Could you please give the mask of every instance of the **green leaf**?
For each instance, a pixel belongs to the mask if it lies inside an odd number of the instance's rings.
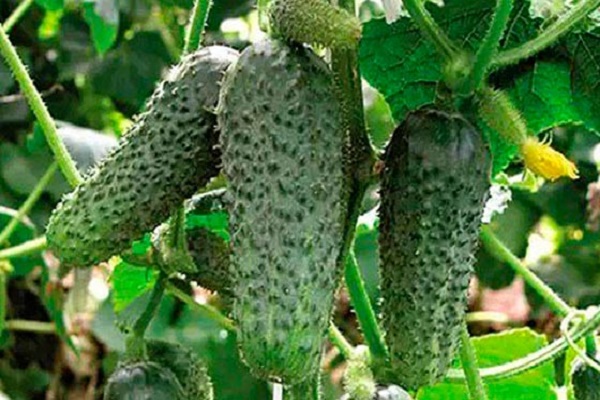
[[[53,11],[62,10],[64,7],[64,0],[36,0],[36,3],[45,9],[49,11]]]
[[[571,62],[572,84],[574,103],[584,121],[587,128],[596,132],[600,132],[600,115],[598,112],[600,105],[600,28],[587,33],[574,33],[568,36],[566,40],[568,50],[572,58]]]
[[[229,241],[230,239],[228,228],[228,214],[224,212],[217,212],[204,215],[192,214],[186,215],[186,229],[190,229],[196,227],[202,227],[207,229],[223,238],[224,240]]]
[[[136,32],[133,39],[125,41],[116,49],[108,53],[105,58],[92,67],[91,76],[92,85],[97,94],[105,95],[133,106],[137,109],[142,106],[147,97],[152,93],[156,83],[160,78],[162,71],[171,62],[170,57],[159,32]]]
[[[382,19],[373,20],[364,25],[363,34],[360,49],[360,57],[363,74],[367,81],[383,94],[391,108],[392,114],[396,121],[402,121],[408,112],[433,103],[436,97],[436,89],[442,77],[442,61],[432,45],[420,33],[409,18],[405,17],[390,25]],[[462,0],[450,0],[441,8],[430,6],[431,14],[452,39],[466,49],[475,52],[489,25],[481,21],[490,21],[496,2],[485,0],[476,1]],[[528,15],[529,2],[522,0],[516,2],[502,45],[503,49],[513,47],[535,36],[539,21],[531,20]],[[488,135],[494,157],[495,173],[500,172],[514,156],[516,149],[506,143],[491,131]]]
[[[480,367],[489,367],[501,364],[522,357],[543,347],[547,342],[544,336],[538,334],[527,328],[504,331],[499,334],[489,335],[472,339],[477,354]],[[505,400],[509,399],[530,400],[553,400],[558,398],[555,391],[557,387],[554,377],[554,367],[552,363],[547,363],[525,373],[500,380],[486,383],[489,395],[489,400]],[[466,385],[442,383],[431,387],[422,388],[418,393],[417,400],[468,400],[469,396]],[[460,367],[457,361],[455,366]]]
[[[110,49],[117,39],[119,20],[118,6],[115,0],[97,0],[90,2],[83,3],[84,11],[84,18],[90,27],[94,45],[99,54],[103,54]]]
[[[112,299],[115,312],[119,313],[127,307],[132,302],[137,298],[149,291],[154,285],[158,274],[155,270],[147,268],[142,268],[131,265],[122,260],[115,268],[111,276],[111,280],[113,285],[113,295]]]

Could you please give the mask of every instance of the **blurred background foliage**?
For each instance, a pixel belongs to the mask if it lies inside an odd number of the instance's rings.
[[[179,59],[192,0],[37,0],[10,35],[52,114],[59,122],[60,133],[83,173],[100,159],[126,130],[168,67]],[[77,345],[85,362],[78,362],[71,349],[50,332],[5,331],[0,339],[0,388],[13,400],[57,398],[81,399],[97,397],[105,378],[111,373],[123,348],[123,335],[116,325],[144,305],[144,297],[153,280],[153,272],[119,263],[109,282],[110,290],[103,285],[114,265],[104,265],[95,270],[90,289],[95,305],[87,323],[75,322],[76,312],[62,314],[52,291],[56,286],[47,270],[57,263],[48,253],[14,259],[9,283],[8,320],[55,321],[64,317],[71,332],[77,331]],[[584,306],[600,303],[600,186],[598,182],[599,138],[577,126],[550,131],[555,146],[578,164],[581,179],[542,185],[522,175],[518,161],[496,180],[511,192],[512,200],[505,211],[492,217],[492,227],[509,248],[573,305]],[[53,162],[52,158],[34,118],[6,66],[0,62],[0,228],[6,224]],[[218,399],[270,399],[270,387],[253,379],[239,360],[234,337],[175,298],[166,297],[148,335],[189,345],[208,363]],[[556,333],[556,322],[538,297],[526,288],[510,268],[482,249],[478,253],[470,307],[484,316],[472,324],[473,332],[484,333],[502,330],[509,326],[531,326],[550,336]],[[253,0],[218,0],[212,9],[207,27],[206,44],[222,43],[240,49],[260,35]],[[376,306],[378,297],[377,254],[377,188],[373,188],[365,203],[354,248],[372,301]],[[42,234],[50,212],[69,187],[58,172],[27,218],[2,248],[36,238]],[[395,125],[386,102],[377,92],[365,85],[364,96],[367,123],[374,146],[382,150]],[[361,339],[347,296],[342,291],[334,320],[355,344]],[[326,358],[328,375],[323,383],[329,398],[339,398],[340,359],[333,350]],[[363,1],[359,10],[364,21],[383,14],[377,1]],[[0,0],[0,20],[5,20],[19,3],[15,0]]]

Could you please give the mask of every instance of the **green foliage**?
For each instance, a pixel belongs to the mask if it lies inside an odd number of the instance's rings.
[[[571,375],[571,380],[573,387],[573,391],[575,400],[596,400],[600,399],[600,372],[591,366],[586,364],[583,360],[578,358],[574,362],[573,369]]]
[[[381,190],[380,231],[381,304],[382,322],[390,355],[391,373],[396,381],[405,388],[413,389],[442,380],[458,348],[474,254],[476,249],[483,204],[489,187],[490,159],[479,132],[461,116],[431,109],[411,112],[394,133],[384,156],[385,168],[382,178]]]
[[[277,41],[263,41],[245,49],[235,67],[228,71],[219,108],[224,171],[228,181],[228,204],[233,250],[231,273],[234,281],[234,317],[239,329],[239,340],[244,359],[256,374],[266,379],[280,379],[287,384],[295,384],[316,372],[340,274],[339,259],[346,205],[346,182],[343,172],[343,150],[344,132],[341,119],[341,107],[335,94],[332,77],[326,66],[311,50]],[[261,123],[254,124],[251,115],[262,115]]]
[[[94,1],[87,1],[83,3],[84,11],[84,17],[91,29],[92,38],[96,49],[102,55],[113,46],[117,38],[119,22],[119,15],[116,0],[96,0]]]
[[[528,329],[517,329],[505,331],[499,334],[490,335],[472,339],[477,355],[480,368],[490,367],[519,358],[539,349],[546,345],[546,340],[544,336],[535,333]],[[554,368],[550,362],[524,373],[497,381],[492,381],[485,383],[489,396],[489,400],[503,400],[515,398],[521,400],[557,400],[556,385],[554,378]],[[435,386],[423,388],[418,392],[417,400],[441,400],[445,399],[462,400],[468,400],[469,397],[466,386],[446,383],[441,383]],[[456,361],[455,366],[460,365]]]

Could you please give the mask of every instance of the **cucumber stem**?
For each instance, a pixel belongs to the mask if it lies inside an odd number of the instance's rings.
[[[493,58],[497,54],[499,43],[503,36],[513,7],[513,0],[497,0],[495,11],[492,22],[488,31],[476,54],[476,58],[473,67],[471,78],[468,82],[467,92],[471,92],[478,89],[483,83]]]
[[[183,54],[185,55],[193,52],[199,48],[201,43],[209,12],[212,5],[212,0],[195,0],[195,2],[192,13],[188,26],[184,44]]]
[[[533,56],[543,50],[555,43],[559,38],[570,30],[577,23],[600,6],[600,0],[582,0],[567,12],[560,17],[537,36],[533,39],[513,49],[502,51],[495,57],[491,65],[492,69],[496,69],[514,64]]]
[[[64,176],[69,184],[73,187],[82,182],[82,178],[77,169],[74,162],[58,134],[57,127],[46,106],[40,94],[35,87],[32,80],[27,71],[27,69],[18,55],[3,27],[0,27],[0,53],[5,60],[14,75],[22,90],[45,135],[47,141]]]
[[[525,281],[529,285],[539,294],[556,314],[563,317],[569,314],[574,310],[563,300],[547,285],[521,262],[496,236],[488,226],[483,226],[480,233],[480,238],[485,248],[498,260],[505,262],[515,270]]]
[[[20,320],[17,319],[13,320],[7,320],[4,325],[7,330],[28,332],[42,334],[56,334],[56,325],[52,322],[35,321],[27,320]]]
[[[353,347],[346,339],[336,326],[331,322],[328,330],[329,338],[330,342],[337,348],[345,359],[348,360],[350,359],[354,351]]]
[[[215,308],[209,305],[197,303],[194,299],[171,282],[167,282],[166,287],[169,292],[170,293],[204,316],[214,321],[223,328],[229,331],[235,331],[235,326],[232,320],[223,315]]]
[[[461,335],[460,360],[466,377],[466,381],[469,392],[469,396],[470,400],[487,400],[488,398],[483,382],[479,374],[477,358],[473,344],[472,344],[466,323],[463,323]]]
[[[345,275],[345,280],[350,296],[351,302],[356,314],[366,342],[373,358],[386,359],[388,355],[387,349],[377,322],[375,314],[363,281],[356,257],[353,250],[351,249],[346,260]]]
[[[0,260],[2,260],[25,256],[46,249],[47,243],[45,236],[43,236],[38,238],[22,243],[16,246],[1,250],[0,251]]]
[[[496,380],[513,376],[526,372],[557,357],[566,351],[569,347],[568,341],[563,337],[539,350],[519,359],[502,364],[497,366],[479,369],[479,373],[482,378],[487,381]],[[571,340],[576,341],[580,340],[589,334],[594,332],[600,325],[600,311],[597,311],[591,318],[580,325],[571,335]],[[453,383],[464,383],[466,379],[463,369],[450,369],[446,377],[446,382]]]
[[[146,307],[134,324],[132,331],[133,335],[137,338],[143,338],[146,330],[154,316],[163,297],[165,289],[167,277],[165,273],[161,273],[157,279],[155,284],[152,290],[150,298]]]
[[[9,240],[19,223],[29,212],[39,199],[43,192],[50,182],[58,168],[58,164],[54,161],[48,168],[42,177],[28,196],[28,197],[9,222],[0,233],[0,246]]]
[[[20,3],[2,25],[2,27],[6,33],[10,32],[12,29],[24,15],[30,7],[33,4],[34,0],[25,0]]]
[[[417,26],[421,31],[435,46],[437,50],[444,59],[446,63],[452,62],[456,57],[458,52],[455,46],[452,42],[431,16],[425,8],[423,0],[404,0],[403,3],[406,9]]]

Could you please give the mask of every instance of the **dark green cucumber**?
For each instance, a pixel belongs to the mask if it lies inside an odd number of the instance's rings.
[[[315,375],[306,379],[302,382],[297,385],[285,388],[284,398],[290,400],[319,400],[322,398],[321,391],[321,376],[319,371]]]
[[[218,292],[225,297],[230,297],[232,285],[229,269],[231,251],[227,242],[221,237],[202,227],[199,227],[186,231],[187,237],[188,249],[197,271],[187,276],[195,281],[201,286],[207,289]]]
[[[600,400],[600,372],[588,365],[581,359],[577,358],[574,362],[571,378],[573,388],[573,392],[575,400]]]
[[[326,0],[273,0],[269,6],[270,21],[274,32],[280,35],[285,39],[294,41],[320,45],[333,48],[353,48],[357,45],[361,35],[361,25],[359,20],[345,10],[333,5]]]
[[[224,84],[219,109],[224,172],[228,179],[227,201],[232,249],[231,266],[234,298],[233,315],[239,330],[238,340],[243,358],[256,376],[293,385],[316,373],[330,318],[335,293],[340,277],[339,261],[347,202],[347,184],[343,170],[344,133],[341,107],[336,97],[333,79],[327,65],[310,50],[301,46],[289,46],[279,41],[263,41],[247,48],[233,67],[229,69]]]
[[[137,240],[168,217],[185,199],[190,197],[218,173],[219,154],[215,147],[218,141],[214,108],[218,100],[221,79],[224,71],[237,57],[236,51],[223,47],[208,47],[186,57],[175,67],[170,70],[166,78],[157,88],[147,104],[145,113],[141,114],[115,150],[95,169],[87,176],[85,181],[63,199],[52,215],[47,230],[48,246],[66,267],[83,267],[98,263],[128,248],[133,240]]]
[[[466,297],[477,245],[479,228],[485,199],[489,188],[490,158],[479,132],[460,115],[425,109],[410,113],[394,133],[385,153],[385,167],[382,176],[380,218],[380,255],[381,263],[382,323],[389,348],[392,371],[399,384],[406,388],[413,389],[439,381],[445,374],[458,348],[462,321],[466,305]]]
[[[157,340],[148,340],[146,343],[147,355],[149,360],[169,369],[175,376],[180,383],[187,400],[213,400],[213,387],[205,365],[196,355],[193,351],[181,345]]]
[[[145,361],[129,364],[120,364],[114,373],[109,378],[104,391],[104,400],[188,400],[185,396],[182,386],[173,373],[167,368],[157,363]]]

